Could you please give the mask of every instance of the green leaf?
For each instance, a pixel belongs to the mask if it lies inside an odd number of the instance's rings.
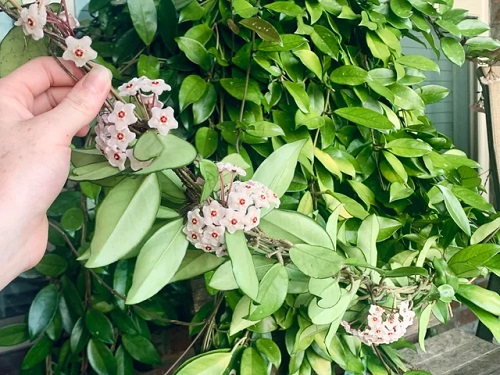
[[[25,35],[21,27],[13,27],[3,39],[0,45],[0,77],[3,77],[27,62],[37,57],[48,55],[47,41],[44,39],[36,41],[32,38]]]
[[[247,347],[243,352],[241,359],[240,370],[240,375],[265,375],[268,373],[266,368],[266,364],[264,360],[260,354],[257,350],[251,347]]]
[[[79,354],[85,347],[89,341],[90,335],[85,326],[84,318],[80,317],[74,326],[70,336],[70,347],[73,354]]]
[[[164,170],[178,168],[190,164],[196,157],[196,149],[188,142],[171,134],[164,136],[159,135],[154,130],[148,131],[140,137],[134,148],[134,155],[140,160],[147,160],[151,158],[154,158],[148,166],[134,173],[140,175]],[[149,133],[153,134],[160,143],[162,148],[159,154],[148,155],[148,152],[153,150],[148,149],[149,143],[141,143],[146,139],[144,136]],[[135,152],[141,148],[140,156]]]
[[[168,223],[157,231],[149,238],[140,251],[137,261],[132,284],[127,297],[126,304],[135,304],[143,301],[151,297],[155,294],[169,282],[178,269],[186,253],[188,242],[185,235],[182,231],[183,225],[182,220],[178,219]]]
[[[178,37],[174,39],[178,45],[180,50],[185,53],[186,57],[195,64],[201,68],[206,71],[210,71],[212,64],[212,58],[204,46],[198,41],[190,38],[184,37]]]
[[[159,2],[157,10],[158,15],[158,19],[162,20],[162,24],[158,31],[164,43],[171,52],[175,52],[175,37],[177,34],[178,25],[177,14],[175,7],[172,0],[163,0]]]
[[[359,67],[351,65],[345,65],[336,69],[331,73],[330,78],[333,82],[342,85],[346,85],[355,86],[360,85],[364,83],[369,79],[369,75],[367,71]]]
[[[401,138],[388,142],[385,147],[390,150],[394,154],[403,157],[418,157],[423,156],[428,154],[432,151],[432,147],[429,144],[417,139],[405,138]]]
[[[275,42],[282,46],[282,41],[280,35],[273,25],[266,21],[260,18],[256,17],[244,19],[239,22],[239,23],[249,29],[257,33],[257,34],[262,40],[270,42]]]
[[[278,12],[290,17],[295,17],[300,15],[304,13],[303,9],[301,7],[290,1],[276,1],[269,4],[265,5],[264,4],[264,8],[277,12]]]
[[[181,367],[175,375],[208,375],[223,374],[230,362],[232,357],[232,353],[224,351],[214,351],[201,354],[192,358]]]
[[[158,59],[154,56],[141,54],[137,63],[138,76],[145,76],[151,79],[158,79],[160,72],[160,64]]]
[[[411,88],[399,83],[396,83],[389,86],[388,87],[393,93],[395,97],[394,102],[395,105],[407,110],[424,110],[425,105],[421,97]]]
[[[478,244],[482,242],[498,231],[500,228],[500,217],[492,221],[481,226],[473,233],[471,237],[470,242],[471,245]]]
[[[426,277],[430,274],[429,273],[426,269],[422,267],[409,266],[407,267],[401,267],[388,271],[386,271],[382,273],[384,277],[392,277],[390,278],[404,277],[418,275]]]
[[[176,273],[169,282],[171,282],[190,279],[194,277],[205,273],[216,268],[225,262],[225,258],[216,256],[212,254],[203,252],[198,250],[188,250],[183,260]]]
[[[370,109],[358,107],[347,107],[335,110],[334,113],[343,118],[354,123],[370,128],[380,130],[389,130],[394,129],[394,125],[387,117],[380,114]]]
[[[393,0],[389,2],[389,4],[391,9],[394,13],[397,16],[401,18],[409,18],[413,13],[412,5],[406,0]]]
[[[193,112],[193,123],[196,125],[200,124],[207,120],[212,114],[215,108],[217,101],[217,93],[212,83],[208,83],[208,87],[203,95],[199,100],[194,103],[192,108]]]
[[[294,244],[289,253],[294,264],[305,274],[311,277],[320,278],[325,278],[334,276],[341,270],[344,265],[344,258],[333,250],[334,249],[304,244]]]
[[[305,143],[305,139],[287,144],[279,148],[266,158],[255,172],[253,176],[253,180],[260,182],[270,189],[280,198],[282,197],[289,187],[294,175],[295,169],[299,155]]]
[[[301,111],[305,113],[309,113],[310,100],[308,95],[304,88],[304,83],[298,83],[287,81],[283,81],[283,84],[288,93],[292,96],[297,106]]]
[[[378,253],[376,244],[379,231],[379,223],[376,215],[372,214],[363,220],[360,226],[358,231],[357,246],[363,254],[367,263],[373,266],[377,266]]]
[[[477,285],[471,284],[460,284],[457,292],[460,296],[476,305],[482,309],[496,316],[500,316],[500,297],[498,293],[486,289]]]
[[[322,81],[322,65],[318,56],[314,52],[307,50],[298,50],[292,52],[298,57],[302,63],[304,65],[311,71]]]
[[[152,343],[145,337],[140,335],[136,335],[124,334],[122,337],[122,341],[125,348],[130,355],[136,360],[142,363],[149,364],[160,364],[161,362],[160,356],[158,352]]]
[[[409,67],[425,71],[434,71],[438,73],[441,71],[437,63],[426,57],[419,55],[406,55],[399,57],[396,61],[400,64]]]
[[[464,49],[460,42],[453,38],[449,37],[444,38],[440,39],[441,47],[446,57],[452,62],[458,66],[462,66],[464,64],[466,56]]]
[[[83,226],[84,222],[84,215],[81,209],[76,207],[74,207],[67,210],[64,214],[61,219],[61,227],[66,231],[72,233],[78,230]]]
[[[496,244],[476,244],[464,248],[451,257],[448,262],[449,266],[458,277],[474,277],[479,275],[478,267],[482,266],[495,255],[500,252],[500,246]]]
[[[489,26],[478,19],[468,18],[461,21],[461,22],[457,24],[458,29],[460,30],[463,36],[475,36],[483,33],[484,32],[489,30]]]
[[[320,51],[336,60],[339,53],[339,41],[338,37],[334,35],[332,31],[326,27],[316,24],[314,27],[314,32],[309,36],[314,44]]]
[[[250,252],[247,246],[247,241],[243,231],[236,231],[234,234],[226,233],[226,240],[227,250],[232,263],[233,272],[235,279],[243,293],[244,293],[253,300],[257,300],[259,284]]]
[[[28,326],[29,336],[31,340],[36,339],[40,334],[44,332],[53,320],[58,308],[59,300],[59,293],[56,285],[50,284],[39,291],[35,297],[30,307],[28,317]]]
[[[134,375],[135,371],[134,370],[133,362],[132,358],[127,352],[124,348],[122,344],[121,346],[119,346],[115,353],[115,358],[117,366],[117,374],[124,375]]]
[[[120,295],[125,296],[127,293],[131,285],[133,272],[134,270],[135,264],[128,260],[121,260],[117,262],[115,270],[113,277],[113,287]],[[125,302],[122,298],[116,297],[116,302],[120,308],[120,309],[125,310]]]
[[[198,101],[202,98],[208,89],[209,84],[198,75],[188,75],[182,82],[179,93],[179,106],[181,112],[189,105]]]
[[[443,86],[437,85],[427,85],[419,87],[415,90],[419,94],[426,105],[438,102],[447,97],[449,93],[449,89]]]
[[[74,168],[71,172],[69,179],[76,181],[92,181],[99,180],[116,175],[120,173],[119,169],[110,165],[108,161],[102,162],[89,164],[81,167]]]
[[[287,271],[283,265],[277,263],[269,269],[269,270],[263,277],[259,286],[259,290],[256,301],[257,301],[251,309],[248,319],[257,321],[269,316],[278,310],[283,304],[287,295],[288,283],[288,275]]]
[[[98,340],[108,344],[113,344],[115,341],[114,333],[114,329],[112,324],[110,320],[101,312],[95,309],[89,309],[85,316],[85,324],[88,330],[94,338],[98,339]]]
[[[145,44],[148,46],[152,43],[157,29],[157,17],[156,6],[154,0],[127,0],[127,4],[132,22],[137,33]]]
[[[234,276],[232,265],[232,261],[227,261],[216,269],[209,282],[209,287],[218,290],[222,291],[233,290],[238,289],[238,284]]]
[[[265,121],[257,121],[250,124],[246,126],[245,132],[253,136],[258,137],[273,137],[282,135],[284,136],[285,134],[282,128],[277,124],[271,122]]]
[[[204,202],[212,193],[216,187],[219,183],[219,179],[220,177],[218,169],[214,162],[204,159],[199,162],[199,165],[201,174],[204,180],[200,202]]]
[[[99,375],[111,375],[116,374],[117,368],[115,359],[110,349],[104,344],[98,341],[91,339],[88,344],[87,349],[87,356],[90,364],[93,370]]]
[[[28,325],[24,323],[17,323],[19,324],[14,324],[6,326],[0,328],[0,347],[11,346],[17,345],[29,340]]]
[[[267,234],[274,238],[278,238],[287,240],[294,244],[307,244],[314,245],[330,249],[333,249],[333,245],[329,235],[319,224],[309,217],[294,211],[280,210],[272,210],[270,213],[261,219],[259,227]]]
[[[92,268],[105,266],[126,256],[141,240],[151,227],[155,219],[160,202],[160,188],[156,175],[152,174],[145,177],[124,179],[110,191],[97,211],[96,220],[96,229],[91,244],[91,255],[85,266]]]
[[[470,302],[459,297],[459,301],[465,303],[469,308],[479,319],[491,332],[496,340],[500,340],[500,321],[497,316],[489,313],[483,309]]]
[[[262,97],[258,83],[255,81],[250,79],[248,82],[244,79],[240,78],[222,78],[219,82],[221,85],[230,95],[239,100],[243,100],[243,98],[258,105],[262,104],[261,103]]]
[[[452,190],[453,194],[459,199],[468,205],[475,208],[480,210],[485,211],[493,212],[494,208],[485,198],[485,197],[474,191],[465,187],[461,186],[453,185]]]
[[[256,347],[260,353],[267,357],[274,367],[278,369],[280,367],[281,361],[282,355],[281,357],[281,352],[277,344],[273,340],[266,338],[259,338],[255,343]]]
[[[459,201],[451,191],[446,187],[442,185],[436,185],[441,191],[443,195],[446,208],[455,223],[469,236],[471,236],[470,224],[468,218]]]
[[[244,295],[238,302],[235,307],[231,318],[231,322],[229,331],[229,335],[233,336],[237,333],[247,328],[256,324],[256,322],[247,319],[250,309],[251,304],[251,300],[248,296]]]
[[[419,317],[418,322],[419,327],[418,334],[418,338],[419,344],[422,350],[425,352],[425,339],[429,323],[432,310],[433,304],[428,304],[424,310],[422,312]]]
[[[233,12],[243,18],[248,18],[253,16],[259,12],[259,9],[253,6],[248,1],[244,0],[234,0],[232,4],[233,8]]]
[[[63,257],[56,254],[50,253],[46,253],[39,263],[35,267],[36,270],[42,274],[48,276],[57,276],[63,274],[66,270],[68,266],[68,262]]]
[[[198,152],[202,157],[206,158],[212,155],[216,151],[218,144],[218,133],[214,129],[207,127],[201,127],[196,133],[195,138],[195,142],[196,148]]]
[[[52,342],[47,336],[43,336],[40,340],[33,345],[25,356],[21,365],[21,370],[27,370],[32,368],[46,359],[50,352],[52,346]]]

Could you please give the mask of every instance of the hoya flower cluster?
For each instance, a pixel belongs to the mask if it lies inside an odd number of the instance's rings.
[[[132,147],[138,135],[151,128],[157,129],[159,135],[166,135],[173,129],[177,128],[178,124],[174,116],[174,110],[170,107],[164,108],[163,103],[158,100],[158,96],[172,88],[161,79],[151,80],[146,77],[135,78],[119,87],[119,94],[124,97],[129,96],[131,102],[115,102],[112,112],[101,114],[96,131],[96,146],[106,157],[111,165],[124,171],[126,161],[130,160],[130,166],[134,171],[145,167],[149,163],[137,161],[134,157]],[[139,119],[136,115],[136,104],[147,115],[147,120]]]
[[[371,305],[367,320],[367,324],[364,330],[351,329],[349,322],[342,321],[342,325],[346,331],[354,336],[359,337],[361,341],[367,345],[375,345],[392,343],[404,336],[408,327],[412,325],[415,314],[409,307],[407,300],[400,303],[399,311],[395,313],[391,312],[386,312],[385,308],[377,305]]]
[[[260,222],[261,209],[270,207],[277,208],[280,203],[279,198],[267,187],[259,182],[250,180],[245,182],[233,181],[236,175],[245,176],[245,170],[228,163],[217,163],[221,184],[221,188],[216,199],[209,199],[201,207],[188,212],[187,225],[183,230],[189,240],[194,246],[207,252],[213,252],[220,256],[226,255],[225,232],[233,233],[239,230],[248,231],[258,226]],[[223,184],[226,175],[230,176],[229,183]]]

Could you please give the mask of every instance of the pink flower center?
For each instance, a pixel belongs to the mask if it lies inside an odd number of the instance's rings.
[[[155,86],[159,85],[159,82],[157,81],[152,81],[151,84]]]
[[[193,217],[192,222],[193,225],[197,225],[198,223],[198,221],[195,217],[194,219]]]
[[[126,85],[126,89],[131,89],[133,86],[134,85],[130,83]]]
[[[241,205],[245,205],[246,201],[246,200],[242,198],[239,200],[239,204]]]
[[[126,115],[125,111],[121,110],[123,111],[119,111],[117,115],[119,117],[117,118],[123,119]]]
[[[35,23],[33,19],[32,18],[28,18],[27,23],[30,27],[34,27]]]
[[[258,220],[258,218],[257,217],[253,217],[252,220],[253,223],[256,224]]]
[[[168,121],[168,117],[164,115],[160,117],[160,122],[164,124],[166,124]]]
[[[198,235],[195,233],[193,233],[192,232],[191,237],[193,240],[197,240],[198,239]]]
[[[213,238],[218,238],[219,237],[218,233],[214,232],[211,234],[212,239]]]
[[[118,132],[120,133],[117,133],[117,139],[121,141],[122,140],[126,137],[125,136],[122,132]]]
[[[216,210],[212,210],[210,213],[211,217],[216,217],[217,215],[217,211]]]
[[[229,222],[233,225],[236,225],[238,222],[238,220],[234,218]]]
[[[205,248],[206,251],[211,251],[212,249],[212,247],[208,245],[206,245]]]
[[[73,52],[76,57],[78,58],[82,58],[84,56],[85,52],[84,50],[80,48],[76,48]]]
[[[262,194],[261,196],[260,194],[260,198],[263,200],[266,200],[266,196]]]
[[[114,156],[113,156],[116,161],[119,161],[121,158],[120,154],[116,153],[115,152]]]

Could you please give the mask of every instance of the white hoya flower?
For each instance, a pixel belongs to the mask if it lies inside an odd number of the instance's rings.
[[[136,139],[136,134],[130,131],[127,127],[121,130],[117,129],[115,125],[110,125],[107,129],[111,137],[108,143],[112,146],[114,146],[123,151],[125,151],[130,143]]]
[[[39,8],[37,4],[33,3],[27,8],[22,8],[19,19],[15,21],[14,25],[18,26],[22,26],[25,35],[31,35],[34,40],[39,40],[43,38],[44,34],[43,29],[47,21],[47,16],[46,12],[45,7]]]
[[[135,105],[131,103],[124,103],[119,101],[115,103],[113,111],[109,114],[107,120],[115,125],[117,130],[122,130],[128,127],[128,126],[137,122],[137,118],[134,113]]]
[[[254,206],[250,206],[242,222],[246,225],[245,226],[244,230],[247,231],[252,229],[258,226],[260,222],[260,220],[261,210],[258,208]]]
[[[172,107],[167,107],[162,109],[155,107],[151,109],[151,117],[149,121],[148,120],[148,125],[152,128],[156,128],[160,135],[168,135],[169,131],[178,127],[178,123],[174,116],[174,112]]]
[[[200,242],[202,238],[202,233],[201,233],[197,230],[190,230],[186,227],[185,227],[182,229],[185,234],[186,234],[186,237],[192,244],[196,244]]]
[[[187,229],[190,231],[196,231],[201,232],[202,230],[205,225],[205,221],[201,215],[200,214],[200,210],[201,209],[197,208],[195,210],[191,211],[188,212]]]
[[[203,230],[203,237],[206,242],[215,246],[218,246],[224,243],[225,243],[225,228],[222,226],[207,225]]]
[[[246,174],[245,170],[230,163],[223,162],[219,162],[215,164],[218,168],[219,173],[221,173],[221,174],[225,172],[234,173],[241,176],[246,176]]]
[[[212,200],[209,205],[205,204],[203,207],[203,215],[206,225],[220,225],[220,220],[224,218],[225,214],[226,208],[221,205],[217,200]]]
[[[117,148],[109,147],[105,150],[105,155],[111,165],[115,167],[118,167],[121,172],[125,169],[125,163],[127,159],[127,157],[126,152]]]
[[[242,210],[244,213],[249,205],[250,206],[254,202],[248,193],[249,192],[244,191],[242,192],[232,192],[229,194],[228,201],[228,208],[234,210]]]
[[[141,78],[142,82],[141,89],[143,92],[152,92],[157,95],[161,95],[164,91],[169,91],[171,90],[171,86],[165,83],[166,82],[162,79],[156,79],[152,80],[144,76],[142,77]]]
[[[119,95],[122,96],[132,96],[136,95],[139,91],[141,89],[143,80],[139,78],[134,78],[128,82],[125,83],[118,87]]]
[[[92,41],[89,36],[85,36],[80,39],[78,39],[72,36],[69,36],[65,39],[67,47],[62,56],[64,60],[72,61],[79,67],[83,67],[87,62],[96,58],[98,53],[90,47]]]
[[[243,212],[227,209],[225,213],[225,217],[220,221],[221,225],[224,226],[229,233],[234,233],[238,230],[242,230],[245,226],[244,222],[245,212]]]

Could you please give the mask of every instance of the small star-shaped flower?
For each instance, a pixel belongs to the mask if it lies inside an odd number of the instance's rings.
[[[96,58],[98,53],[90,47],[92,41],[89,36],[85,36],[80,39],[78,39],[72,36],[69,36],[65,39],[67,47],[62,56],[64,60],[72,61],[79,67],[84,66],[87,62]]]
[[[162,109],[155,107],[151,108],[151,118],[148,122],[148,125],[152,128],[156,128],[161,135],[168,135],[169,131],[178,127],[178,122],[174,117],[174,113],[173,108],[169,107]]]
[[[113,111],[109,114],[107,120],[115,125],[117,130],[123,130],[128,126],[137,122],[137,118],[134,113],[135,105],[131,103],[124,103],[119,101],[115,103]]]
[[[22,26],[25,35],[31,35],[34,40],[39,40],[43,38],[44,34],[43,29],[47,21],[46,18],[47,16],[45,8],[39,8],[36,3],[32,3],[27,10],[25,7],[21,11],[19,19],[15,21],[14,25],[18,26]]]

